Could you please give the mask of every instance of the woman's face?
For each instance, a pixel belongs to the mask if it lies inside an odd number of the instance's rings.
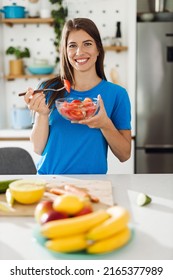
[[[70,63],[74,69],[74,70],[84,72],[88,71],[92,69],[95,69],[95,64],[97,60],[97,57],[99,54],[96,44],[93,38],[87,33],[83,30],[76,30],[70,32],[67,42],[67,56]]]

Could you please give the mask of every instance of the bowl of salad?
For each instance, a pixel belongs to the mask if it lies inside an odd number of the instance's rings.
[[[55,104],[58,111],[61,116],[70,121],[78,121],[87,119],[93,117],[97,112],[99,108],[99,103],[98,98],[91,98],[87,97],[83,98],[82,97],[74,98],[68,97],[66,98],[60,98],[55,101]]]

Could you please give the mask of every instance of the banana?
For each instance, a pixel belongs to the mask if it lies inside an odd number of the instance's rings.
[[[99,240],[110,237],[111,235],[115,235],[116,233],[120,231],[126,227],[130,217],[129,212],[124,208],[120,206],[114,206],[107,209],[107,213],[111,215],[111,217],[102,223],[95,227],[90,230],[87,234],[87,238],[91,240]]]
[[[77,234],[84,233],[91,229],[93,227],[101,223],[110,217],[110,214],[109,214],[104,210],[101,209],[94,212],[90,213],[86,215],[59,220],[51,221],[46,223],[42,225],[40,231],[43,236],[47,238],[55,238],[64,237]]]
[[[108,238],[94,242],[93,244],[89,245],[87,249],[86,248],[87,253],[92,254],[96,254],[107,253],[117,249],[123,246],[129,241],[131,236],[131,232],[129,228],[127,226],[126,228],[114,235]]]
[[[49,239],[51,240],[46,241],[45,245],[47,249],[57,252],[62,252],[66,253],[75,252],[86,249],[88,245],[88,240],[87,242],[85,235],[83,234],[79,234],[81,235],[75,235],[67,237],[54,239]]]

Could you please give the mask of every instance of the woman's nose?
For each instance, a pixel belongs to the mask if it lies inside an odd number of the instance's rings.
[[[78,55],[83,53],[83,47],[82,46],[78,46],[78,48],[76,50],[76,54],[78,54]]]

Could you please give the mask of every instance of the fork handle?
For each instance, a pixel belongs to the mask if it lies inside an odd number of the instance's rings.
[[[53,89],[49,88],[45,89],[34,90],[33,94],[34,94],[46,91],[59,91],[65,88],[65,86],[62,87],[58,89]],[[25,92],[21,93],[19,93],[18,96],[23,96],[27,93]]]
[[[45,90],[42,90],[44,89],[40,90],[34,90],[33,94],[39,93]],[[19,93],[18,96],[23,96],[27,93],[25,92],[21,93]]]

